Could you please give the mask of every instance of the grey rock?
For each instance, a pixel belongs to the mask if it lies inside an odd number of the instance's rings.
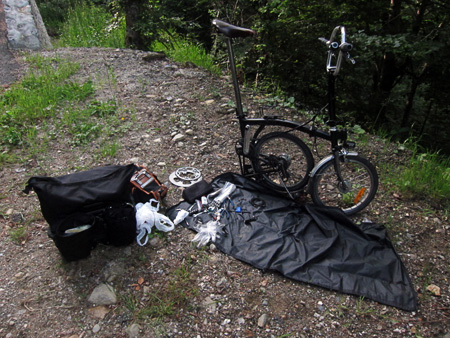
[[[111,305],[117,303],[117,299],[115,291],[110,285],[104,284],[102,283],[95,288],[91,294],[88,299],[88,302],[99,305]]]
[[[43,48],[47,49],[52,48],[51,43],[44,25],[38,8],[34,0],[3,0],[5,11],[5,19],[8,33],[7,34],[8,42],[11,47],[17,49],[33,49],[35,50]]]
[[[138,324],[135,323],[126,328],[126,330],[125,330],[129,337],[130,338],[137,338],[139,335],[141,328],[142,327]]]
[[[158,247],[161,243],[161,239],[158,237],[152,237],[154,238],[150,239],[149,244],[151,247]]]
[[[97,333],[99,332],[101,328],[99,324],[95,324],[97,325],[94,325],[93,330],[92,328],[93,333]]]
[[[264,314],[260,316],[257,323],[259,327],[263,328],[267,323],[268,319],[268,315],[266,314]]]
[[[223,278],[222,278],[216,283],[216,287],[220,287],[218,288],[225,286],[226,286],[227,280],[224,276]]]
[[[175,142],[181,141],[185,139],[185,135],[181,134],[176,134],[173,138],[172,140]]]

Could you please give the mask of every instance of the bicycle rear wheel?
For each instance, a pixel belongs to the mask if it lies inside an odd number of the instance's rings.
[[[314,161],[311,151],[303,141],[294,135],[287,133],[274,132],[265,135],[257,142],[254,151],[254,156],[252,156],[252,163],[255,173],[259,175],[262,179],[262,183],[271,189],[281,192],[295,192],[301,190],[307,183],[309,179],[309,175],[314,165]]]
[[[353,215],[368,206],[375,196],[378,186],[378,175],[374,166],[367,160],[356,155],[341,157],[340,164],[341,174],[344,180],[343,182],[339,182],[334,166],[334,160],[325,163],[316,173],[312,179],[312,187],[310,192],[313,202],[318,205],[323,205],[337,207],[341,208],[346,215]]]

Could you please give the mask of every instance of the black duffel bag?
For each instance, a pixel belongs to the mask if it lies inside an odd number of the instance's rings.
[[[65,259],[71,261],[89,256],[91,250],[99,243],[118,245],[129,245],[136,237],[136,224],[132,193],[133,186],[130,182],[131,177],[140,168],[132,164],[125,166],[106,166],[58,177],[33,177],[29,179],[24,192],[28,194],[31,190],[35,191],[39,199],[42,213],[49,226],[48,233]]]

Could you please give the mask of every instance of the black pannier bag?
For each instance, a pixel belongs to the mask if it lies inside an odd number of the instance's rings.
[[[124,166],[106,166],[58,177],[34,177],[30,178],[24,191],[27,195],[31,190],[35,191],[39,199],[42,213],[49,226],[48,233],[65,259],[69,261],[80,259],[89,256],[91,250],[99,243],[118,245],[129,245],[136,237],[136,225],[132,194],[133,185],[129,181],[139,168],[133,164]]]
[[[68,261],[72,261],[88,257],[91,251],[97,244],[105,239],[105,225],[102,219],[91,214],[85,213],[77,213],[67,217],[56,226],[55,226],[53,231],[49,228],[48,233],[49,237],[52,238],[61,255]]]

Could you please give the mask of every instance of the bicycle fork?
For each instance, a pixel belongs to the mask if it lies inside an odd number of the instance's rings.
[[[359,154],[356,152],[350,152],[346,150],[342,151],[342,150],[335,149],[331,154],[319,161],[315,167],[314,167],[309,175],[310,179],[310,183],[312,181],[319,170],[320,169],[331,161],[333,161],[333,165],[336,175],[337,181],[342,185],[345,181],[342,175],[341,166],[341,162],[345,161],[345,157],[353,157]]]
[[[346,154],[342,153],[338,150],[334,150],[332,155],[333,157],[333,164],[338,183],[338,187],[340,192],[345,194],[346,193],[351,189],[348,182],[343,178],[341,168],[341,160],[345,162],[345,158]]]

